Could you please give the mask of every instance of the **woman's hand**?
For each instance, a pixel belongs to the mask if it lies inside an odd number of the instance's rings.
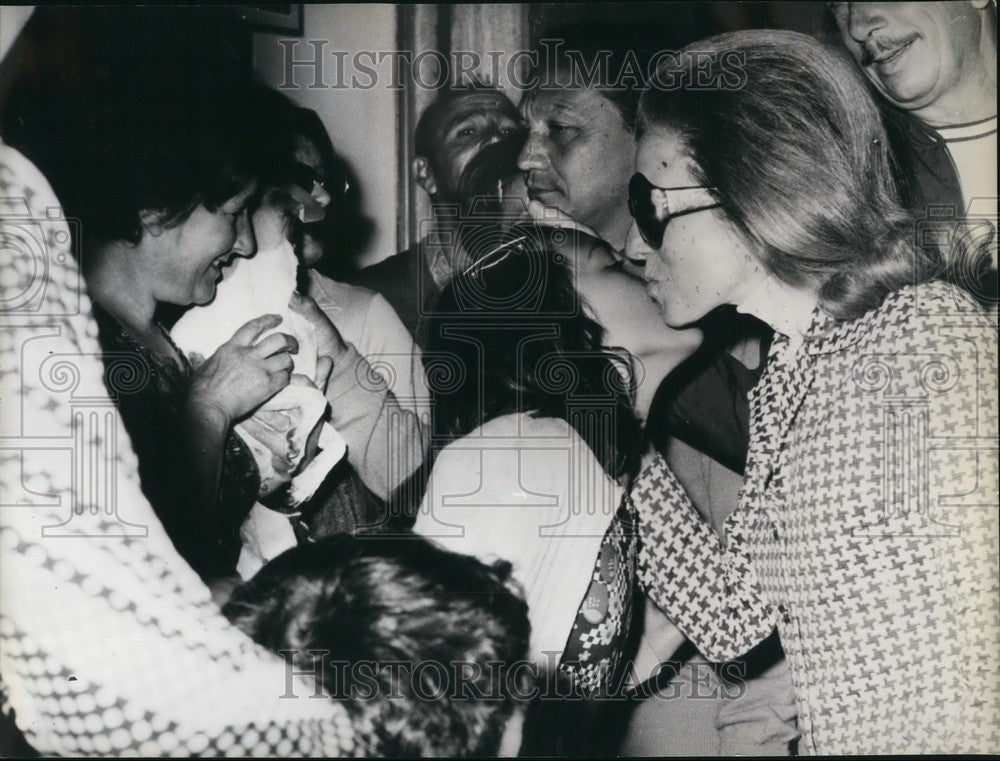
[[[347,349],[347,345],[339,331],[320,308],[313,298],[294,292],[289,303],[289,308],[293,311],[307,319],[314,328],[317,341],[317,355],[329,357],[335,362]]]
[[[272,397],[289,383],[293,363],[291,355],[297,351],[298,345],[294,337],[280,333],[274,333],[255,343],[262,333],[279,325],[282,317],[276,315],[264,315],[248,322],[236,331],[231,339],[220,347],[212,356],[195,367],[189,394],[189,406],[214,416],[223,416],[229,425],[241,419]]]
[[[685,637],[676,626],[649,598],[645,597],[644,625],[640,642],[631,668],[626,676],[628,689],[636,689],[639,685],[656,676],[662,664],[668,661],[685,641]]]

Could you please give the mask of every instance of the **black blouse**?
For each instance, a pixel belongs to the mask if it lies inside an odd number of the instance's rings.
[[[213,505],[198,505],[199,486],[192,477],[191,464],[194,456],[181,428],[192,371],[191,366],[184,354],[174,345],[183,367],[157,357],[136,341],[112,316],[95,303],[94,310],[99,327],[105,367],[105,384],[120,413],[138,457],[142,488],[179,553],[205,579],[234,574],[241,547],[239,529],[257,498],[260,482],[259,472],[250,451],[231,428],[225,439],[222,469],[217,497]]]

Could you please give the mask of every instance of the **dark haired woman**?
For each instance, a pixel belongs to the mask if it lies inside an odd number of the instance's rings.
[[[662,462],[639,477],[634,491],[643,528],[640,574],[651,596],[710,659],[735,659],[777,628],[791,668],[802,731],[800,750],[809,753],[984,752],[1000,743],[996,480],[997,470],[996,328],[961,289],[932,279],[947,258],[914,244],[914,222],[898,203],[879,112],[850,61],[810,37],[790,32],[748,31],[706,39],[691,47],[718,74],[720,87],[710,90],[649,90],[640,102],[640,143],[629,196],[635,224],[654,254],[647,259],[645,278],[670,327],[692,322],[723,303],[758,316],[777,331],[764,374],[751,396],[751,445],[739,506],[725,521],[725,543],[696,514]],[[679,72],[664,68],[658,80],[666,83]],[[723,67],[739,62],[738,77]]]
[[[80,96],[67,106],[65,118],[21,139],[24,152],[41,160],[69,217],[79,220],[77,247],[100,331],[109,388],[138,455],[143,488],[179,552],[206,579],[232,574],[241,548],[239,528],[261,493],[257,467],[231,427],[289,383],[295,340],[278,332],[257,340],[281,319],[265,314],[241,326],[220,349],[195,368],[168,338],[169,312],[212,300],[224,268],[237,257],[253,256],[256,246],[251,220],[261,170],[255,99],[243,77],[220,72],[197,73],[180,66],[177,72],[163,72],[137,88],[138,72],[92,70],[80,84]],[[54,145],[62,146],[61,161],[48,164]]]
[[[586,689],[600,688],[613,676],[630,626],[635,549],[629,509],[623,498],[623,482],[638,465],[640,428],[631,406],[631,361],[602,348],[603,331],[575,290],[570,271],[557,255],[529,244],[529,236],[521,236],[487,254],[447,284],[428,323],[427,369],[433,404],[434,460],[414,530],[436,539],[450,549],[486,558],[497,557],[511,561],[515,579],[524,587],[532,623],[532,658],[573,674]]]

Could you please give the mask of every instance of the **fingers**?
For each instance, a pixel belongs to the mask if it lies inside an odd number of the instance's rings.
[[[316,375],[314,381],[317,388],[325,395],[334,364],[332,358],[328,356],[322,356],[317,359],[316,370]]]
[[[551,206],[547,206],[536,200],[531,200],[528,204],[527,210],[529,215],[535,223],[543,226],[566,227],[573,227],[577,224],[570,216],[557,207]]]
[[[291,377],[291,367],[277,371],[270,374],[270,386],[268,400],[288,385]]]
[[[527,209],[529,215],[535,223],[541,226],[568,228],[574,229],[596,238],[600,238],[591,228],[577,221],[557,207],[548,207],[536,200],[530,200]]]
[[[298,349],[298,342],[293,336],[283,333],[273,333],[254,345],[252,349],[257,356],[264,358],[270,357],[279,353],[297,353]]]
[[[286,373],[288,377],[286,377],[282,386],[287,385],[290,380],[291,372],[293,368],[293,360],[291,354],[283,351],[272,355],[262,359],[262,366],[266,372],[271,374],[280,373]]]
[[[289,416],[286,412],[278,410],[259,410],[255,413],[254,417],[277,431],[284,433],[288,431],[292,426],[292,422]]]
[[[288,454],[288,441],[286,433],[275,429],[262,421],[257,414],[245,420],[242,424],[252,436],[266,446],[273,455],[284,457]]]
[[[306,314],[315,304],[315,300],[308,296],[305,296],[297,291],[293,291],[288,304],[289,308],[299,314]]]
[[[298,386],[305,386],[311,388],[316,388],[314,381],[304,374],[298,373],[292,373],[290,380],[289,385]]]
[[[297,291],[293,293],[289,303],[290,310],[306,318],[311,322],[329,323],[331,327],[333,327],[328,318],[313,298],[309,296],[300,294]]]
[[[527,207],[528,214],[533,219],[537,221],[544,221],[546,216],[545,213],[546,207],[537,200],[530,200]]]
[[[266,314],[250,320],[238,329],[229,341],[241,345],[250,345],[262,334],[266,331],[276,327],[281,323],[282,319],[280,315],[270,314]]]

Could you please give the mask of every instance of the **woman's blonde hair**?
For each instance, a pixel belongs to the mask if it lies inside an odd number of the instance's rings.
[[[639,132],[667,128],[679,135],[701,176],[696,179],[713,190],[728,218],[750,241],[757,256],[772,275],[789,285],[817,287],[823,309],[836,318],[851,319],[880,304],[888,292],[942,273],[942,259],[938,251],[915,246],[916,221],[901,204],[891,169],[889,149],[881,115],[853,63],[840,51],[803,34],[788,31],[752,30],[714,36],[688,46],[662,67],[640,101]],[[701,87],[657,88],[656,82],[677,81],[694,61]]]

